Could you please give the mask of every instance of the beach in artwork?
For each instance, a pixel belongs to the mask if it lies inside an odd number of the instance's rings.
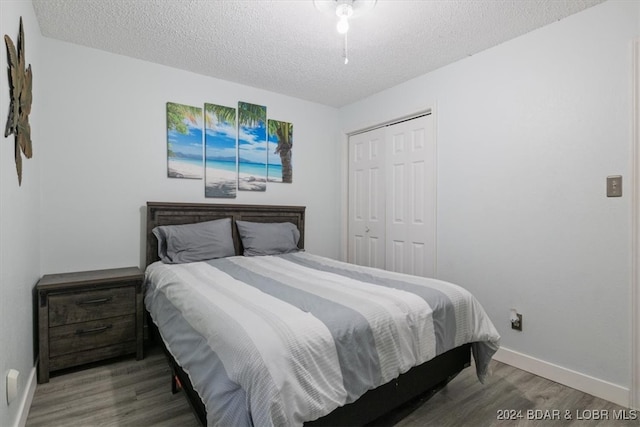
[[[246,191],[266,191],[266,186],[267,178],[266,173],[267,171],[266,164],[247,162],[239,162],[238,186],[239,190]]]
[[[167,177],[174,178],[202,179],[204,166],[203,159],[203,120],[201,108],[168,102],[167,107]]]
[[[245,174],[239,174],[238,180],[238,184],[239,188],[244,191],[266,191],[266,179],[257,177],[253,175]]]
[[[242,191],[266,191],[268,154],[266,120],[266,107],[242,102],[238,102],[238,170],[239,174],[238,185],[238,189]]]
[[[205,103],[205,157],[206,161],[205,180],[205,198],[235,198],[237,190],[237,149],[236,109],[215,104]]]
[[[195,160],[183,159],[172,157],[168,157],[168,177],[173,178],[202,179],[203,164],[201,160]]]
[[[283,182],[282,175],[282,165],[280,164],[273,164],[269,163],[268,166],[268,182],[277,182],[281,183]]]
[[[235,198],[237,190],[237,180],[236,163],[228,161],[215,161],[207,159],[205,174],[205,197],[212,198]]]
[[[211,165],[211,163],[207,161],[207,167],[205,173],[206,178],[205,191],[205,197],[226,198],[235,198],[236,196],[237,177],[234,163],[234,170],[229,170],[221,169]]]
[[[225,162],[207,161],[206,176],[206,197],[231,198],[236,196],[236,188],[239,187],[246,191],[258,191],[265,186],[266,180],[256,176],[254,172],[244,173],[237,173],[235,167],[235,163]]]

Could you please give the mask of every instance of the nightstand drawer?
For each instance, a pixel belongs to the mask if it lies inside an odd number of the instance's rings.
[[[135,321],[136,323],[135,315],[130,315],[117,317],[55,327],[49,329],[49,356],[54,357],[66,354],[71,353],[108,346],[127,341],[135,341],[136,337]]]
[[[49,298],[49,326],[52,327],[118,316],[135,313],[135,288],[131,286],[101,290],[90,291],[79,293],[69,293],[57,295],[51,295]]]

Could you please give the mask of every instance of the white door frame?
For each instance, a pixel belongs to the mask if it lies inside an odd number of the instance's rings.
[[[632,139],[632,192],[631,196],[632,210],[632,254],[631,301],[631,311],[630,315],[631,325],[631,363],[630,408],[640,409],[640,39],[633,41],[633,82],[632,97],[633,101],[632,108]]]

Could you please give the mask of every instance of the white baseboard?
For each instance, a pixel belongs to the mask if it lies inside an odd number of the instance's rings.
[[[564,385],[606,400],[626,408],[630,408],[630,390],[621,386],[565,368],[515,351],[502,347],[494,355],[495,360],[515,367]]]
[[[25,393],[23,394],[18,412],[19,416],[17,418],[16,422],[15,427],[25,427],[29,412],[33,399],[36,390],[37,380],[36,367],[34,366],[31,370],[25,389]]]

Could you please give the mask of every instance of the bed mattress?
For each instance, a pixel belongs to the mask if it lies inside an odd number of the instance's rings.
[[[484,381],[490,359],[499,346],[499,335],[479,302],[462,287],[446,282],[349,264],[303,252],[282,255],[249,257],[238,256],[194,263],[169,265],[157,262],[147,267],[145,304],[168,350],[187,374],[206,407],[209,425],[260,426],[299,425],[326,415],[338,407],[354,401],[367,391],[390,381],[408,370],[460,345],[471,343],[479,381]]]

